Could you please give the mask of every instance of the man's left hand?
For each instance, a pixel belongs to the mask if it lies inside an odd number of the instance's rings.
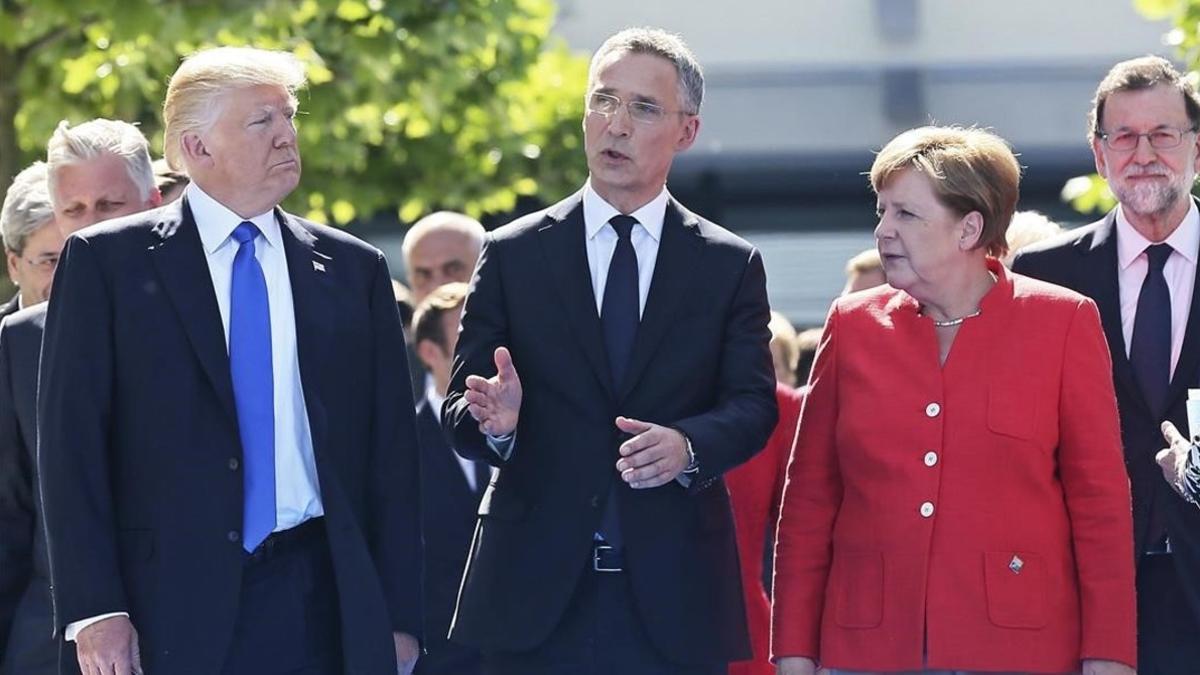
[[[400,632],[393,632],[398,671],[398,675],[411,675],[414,669],[420,654],[420,649],[419,644],[415,637],[406,633]]]
[[[619,451],[621,458],[615,465],[622,477],[632,488],[639,489],[659,487],[675,479],[689,464],[689,455],[686,448],[687,442],[683,434],[674,429],[625,417],[618,417],[615,422],[618,429],[635,436],[621,444]]]
[[[1086,659],[1082,661],[1082,675],[1136,675],[1136,671],[1128,665],[1116,661],[1093,659]]]
[[[1171,422],[1162,422],[1161,429],[1163,436],[1169,447],[1158,452],[1155,457],[1163,473],[1165,479],[1178,494],[1184,496],[1181,490],[1184,480],[1186,466],[1190,450],[1190,446],[1188,442]]]

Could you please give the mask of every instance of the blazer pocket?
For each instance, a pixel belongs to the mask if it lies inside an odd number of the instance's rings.
[[[138,562],[144,562],[150,560],[154,551],[154,543],[153,532],[148,529],[123,529],[118,531],[117,538],[120,555],[127,561]]]
[[[478,515],[503,520],[517,520],[526,512],[526,504],[518,498],[512,496],[506,491],[502,492],[497,490],[497,484],[493,481],[487,488],[479,503]]]
[[[984,568],[989,620],[998,627],[1024,629],[1039,629],[1047,624],[1046,596],[1046,563],[1039,554],[1024,552],[984,552]]]
[[[835,554],[833,569],[834,578],[835,620],[838,625],[845,628],[875,628],[882,624],[883,615],[884,573],[883,554],[878,552]]]
[[[1037,417],[1037,407],[1035,397],[1021,392],[1020,388],[1000,387],[994,385],[988,388],[987,425],[992,432],[1024,440],[1034,440]]]

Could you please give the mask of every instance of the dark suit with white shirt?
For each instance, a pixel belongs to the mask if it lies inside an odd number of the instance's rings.
[[[440,412],[426,397],[417,406],[416,420],[420,451],[420,480],[422,527],[424,546],[424,590],[425,652],[419,660],[415,672],[424,675],[469,675],[480,672],[480,656],[478,650],[449,642],[448,636],[458,591],[473,535],[480,496],[488,484],[489,468],[487,464],[460,459],[446,441],[438,416]]]
[[[1135,552],[1138,556],[1139,672],[1151,675],[1196,672],[1200,658],[1200,575],[1200,511],[1177,495],[1163,478],[1154,456],[1164,445],[1160,424],[1169,419],[1181,430],[1187,429],[1186,390],[1200,386],[1200,275],[1188,276],[1180,265],[1194,265],[1200,249],[1197,245],[1197,211],[1194,204],[1186,220],[1167,241],[1187,250],[1173,250],[1163,273],[1178,281],[1172,291],[1172,312],[1187,319],[1171,326],[1182,329],[1182,342],[1171,347],[1177,356],[1162,412],[1151,410],[1131,365],[1127,328],[1134,323],[1140,283],[1122,287],[1122,277],[1132,265],[1147,266],[1146,254],[1132,250],[1132,236],[1122,252],[1121,231],[1129,225],[1118,226],[1116,209],[1098,221],[1021,251],[1013,262],[1012,271],[1055,283],[1089,296],[1096,302],[1111,354],[1126,465],[1131,481]],[[1185,305],[1179,298],[1181,289],[1191,291],[1191,301]]]
[[[57,631],[107,613],[127,613],[139,633],[142,663],[148,673],[201,674],[236,672],[336,672],[372,675],[396,672],[394,631],[420,635],[420,554],[415,427],[400,325],[386,263],[379,251],[338,230],[306,221],[277,209],[252,220],[262,233],[254,250],[268,283],[275,390],[275,459],[279,529],[251,555],[243,547],[243,452],[227,343],[228,268],[237,218],[192,184],[183,199],[157,209],[91,226],[69,238],[59,264],[45,328],[38,408],[39,455]],[[335,666],[313,644],[340,649]],[[264,639],[246,645],[247,634]]]
[[[451,638],[482,649],[495,672],[723,673],[727,662],[750,657],[732,515],[722,475],[760,450],[777,421],[767,324],[769,313],[761,254],[742,239],[685,209],[665,192],[631,216],[638,220],[630,235],[637,254],[641,315],[627,369],[619,386],[614,384],[602,331],[599,284],[609,266],[618,234],[608,222],[618,211],[585,191],[488,234],[466,303],[442,422],[461,455],[500,467],[484,495]],[[691,441],[699,467],[686,486],[676,480],[652,489],[633,490],[614,469],[623,435],[614,425],[618,415],[676,428]],[[463,396],[467,375],[495,376],[493,353],[499,345],[509,348],[523,391],[518,427],[504,458],[479,430]],[[593,572],[594,543],[609,494],[615,503],[624,545],[622,573]]]

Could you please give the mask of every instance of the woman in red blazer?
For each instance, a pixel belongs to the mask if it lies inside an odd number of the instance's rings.
[[[728,472],[725,478],[735,522],[737,544],[753,659],[730,663],[727,675],[770,675],[775,672],[769,658],[770,603],[764,584],[764,557],[767,531],[776,521],[783,488],[786,467],[796,429],[804,393],[777,381],[776,398],[779,410],[779,419],[763,450],[748,461]]]
[[[1094,302],[1069,290],[1007,272],[997,260],[1017,198],[1019,167],[1005,142],[982,130],[926,127],[901,134],[880,152],[870,174],[881,218],[875,234],[890,285],[839,298],[831,309],[814,367],[789,468],[777,537],[772,649],[781,674],[812,673],[818,666],[836,672],[1000,671],[1026,673],[1131,673],[1135,662],[1135,611],[1130,496],[1123,464],[1108,352]]]

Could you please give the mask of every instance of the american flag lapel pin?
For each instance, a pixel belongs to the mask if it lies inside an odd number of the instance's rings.
[[[314,260],[312,262],[314,270],[318,272],[325,272],[326,270],[324,264],[318,261]]]

